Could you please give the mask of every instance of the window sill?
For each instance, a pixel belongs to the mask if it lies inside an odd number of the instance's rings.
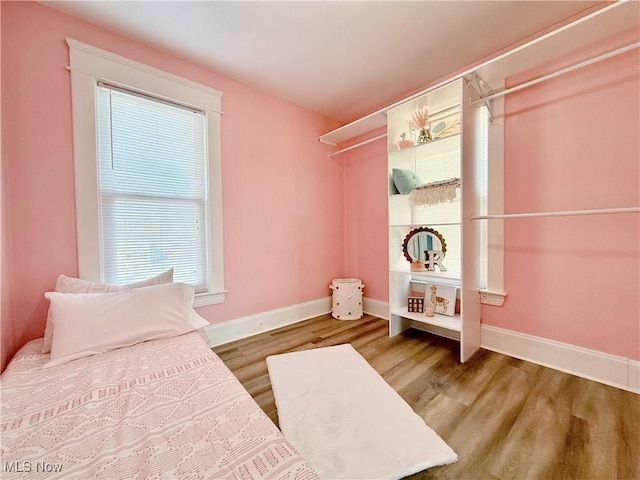
[[[224,302],[226,297],[227,289],[222,291],[214,292],[206,292],[195,295],[194,302],[194,307],[200,307],[215,304],[219,304]]]
[[[501,307],[504,303],[507,292],[501,292],[486,290],[480,290],[479,292],[480,296],[481,304],[483,304]]]

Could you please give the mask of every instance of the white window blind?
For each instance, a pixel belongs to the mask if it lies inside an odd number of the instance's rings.
[[[480,196],[478,208],[479,208],[479,215],[487,215],[488,203],[488,139],[489,117],[487,106],[483,105],[477,109],[478,119],[477,151],[478,153],[478,189]],[[481,220],[479,225],[480,247],[479,246],[480,260],[479,265],[480,275],[479,284],[481,289],[486,289],[488,282],[488,227],[487,220]]]
[[[102,280],[108,283],[121,284],[142,280],[174,267],[174,280],[194,285],[196,293],[208,291],[209,280],[207,236],[208,204],[206,115],[202,112],[103,84],[98,84],[97,99],[98,177],[100,248]]]
[[[426,225],[438,231],[444,238],[446,242],[446,253],[443,263],[450,274],[461,274],[462,247],[461,238],[461,209],[460,204],[462,190],[458,187],[456,199],[452,202],[429,206],[412,207],[412,224]],[[461,173],[460,151],[459,146],[456,150],[435,154],[425,158],[421,158],[416,161],[415,170],[422,180],[426,183],[454,178],[459,178]]]

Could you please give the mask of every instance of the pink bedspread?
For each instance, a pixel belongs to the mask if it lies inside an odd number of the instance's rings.
[[[263,412],[232,373],[197,333],[193,333],[169,339],[152,341],[71,362],[48,369],[41,368],[50,356],[41,354],[42,339],[34,340],[23,347],[7,367],[0,380],[2,400],[0,441],[1,465],[0,478],[206,479],[249,479],[253,478],[316,479],[315,473]]]

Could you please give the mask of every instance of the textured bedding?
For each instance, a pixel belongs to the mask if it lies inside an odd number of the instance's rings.
[[[248,479],[253,478],[316,479],[315,473],[263,412],[231,372],[196,332],[167,339],[155,340],[72,361],[49,369],[41,369],[51,356],[41,353],[43,339],[33,340],[21,349],[7,367],[1,378],[1,478],[18,478],[207,479]]]

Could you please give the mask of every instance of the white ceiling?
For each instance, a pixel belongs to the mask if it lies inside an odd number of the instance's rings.
[[[412,2],[390,1],[261,1],[51,1],[44,4],[142,42],[204,65],[224,75],[345,123],[393,102],[437,79],[601,2],[585,1],[424,1]]]

